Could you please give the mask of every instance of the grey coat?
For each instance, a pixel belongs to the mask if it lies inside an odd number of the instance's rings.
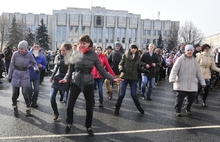
[[[11,80],[12,87],[29,87],[30,85],[30,79],[29,70],[19,70],[15,69],[15,66],[21,67],[25,68],[29,66],[29,65],[31,62],[34,69],[35,70],[39,70],[36,62],[32,54],[28,52],[27,52],[23,55],[17,51],[13,53],[9,68],[8,79],[12,79]]]
[[[173,87],[174,90],[180,91],[193,92],[197,92],[198,90],[198,80],[202,86],[205,85],[205,80],[203,79],[201,71],[199,65],[197,61],[194,57],[189,58],[185,57],[185,54],[182,54],[177,60],[174,64],[169,77],[169,82],[174,82]]]
[[[103,77],[109,79],[107,80],[113,81],[115,77],[109,74],[103,67],[97,55],[94,51],[95,50],[91,49],[84,54],[82,56],[79,60],[78,62],[72,63],[74,61],[71,61],[71,63],[66,75],[64,78],[68,81],[71,81],[71,83],[75,84],[83,91],[85,86],[88,86],[93,84],[94,82],[94,78],[92,73],[91,72],[91,71],[93,68],[95,66],[99,72]],[[75,58],[73,57],[79,56],[76,54],[81,54],[80,51],[76,51],[71,55],[73,56],[71,60]]]

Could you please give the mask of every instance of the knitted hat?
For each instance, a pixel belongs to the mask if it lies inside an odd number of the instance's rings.
[[[28,45],[27,41],[23,40],[21,41],[20,41],[18,45],[18,49],[26,49],[27,51]]]
[[[134,48],[138,49],[138,45],[134,43],[133,43],[130,45],[130,49]]]
[[[114,50],[111,48],[113,47],[109,45],[108,47],[107,45],[107,49],[109,49]]]
[[[194,47],[191,45],[186,45],[185,48],[185,53],[187,50],[191,50],[194,51]]]

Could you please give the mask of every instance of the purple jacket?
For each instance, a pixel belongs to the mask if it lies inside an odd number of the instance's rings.
[[[28,69],[24,70],[15,69],[18,68],[28,68],[30,62],[31,62],[34,69],[35,70],[39,70],[36,62],[32,54],[28,52],[27,52],[23,55],[17,51],[13,53],[9,68],[8,79],[12,79],[11,80],[12,87],[29,87],[30,85],[30,78],[29,71]]]

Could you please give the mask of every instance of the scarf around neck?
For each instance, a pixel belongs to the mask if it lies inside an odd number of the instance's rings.
[[[91,49],[89,48],[91,47],[88,47],[84,49],[83,50],[80,46],[79,49],[79,51],[83,53],[84,54]]]

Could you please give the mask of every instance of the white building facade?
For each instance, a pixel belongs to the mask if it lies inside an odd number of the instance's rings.
[[[145,49],[148,44],[152,42],[156,44],[160,34],[161,34],[166,47],[166,41],[169,34],[171,28],[175,26],[179,26],[179,21],[161,20],[141,19],[141,15],[129,13],[128,11],[114,10],[109,10],[102,7],[92,7],[91,9],[79,8],[70,8],[59,10],[53,10],[52,15],[40,14],[34,14],[30,13],[26,14],[16,13],[2,13],[1,17],[7,18],[11,24],[14,14],[17,22],[20,21],[26,24],[27,28],[30,28],[34,33],[40,22],[43,17],[44,23],[47,27],[49,36],[51,40],[51,49],[56,50],[64,42],[76,43],[81,35],[85,34],[89,34],[93,40],[94,44],[101,46],[105,48],[109,45],[114,46],[114,42],[118,41],[122,43],[124,49],[128,49],[131,42],[135,42],[141,49]]]

